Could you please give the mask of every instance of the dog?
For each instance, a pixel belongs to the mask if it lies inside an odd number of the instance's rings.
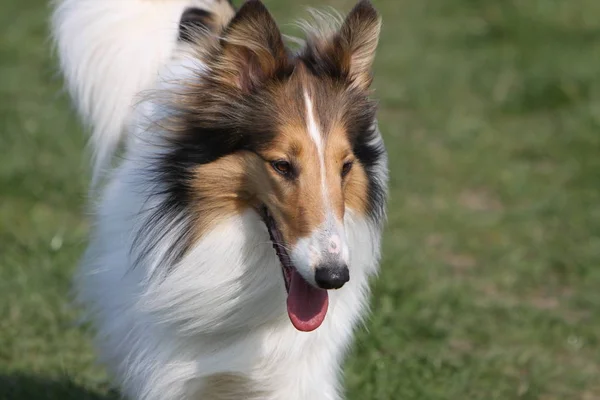
[[[376,119],[376,102],[371,98],[372,68],[382,22],[370,1],[362,0],[342,19],[315,12],[317,23],[301,23],[307,38],[291,50],[266,7],[259,0],[246,1],[237,11],[228,0],[60,0],[53,11],[52,28],[66,85],[84,122],[89,125],[94,156],[90,195],[93,223],[88,246],[75,280],[76,296],[92,326],[99,358],[124,396],[134,400],[333,400],[343,398],[341,366],[355,329],[368,310],[369,280],[378,270],[382,229],[385,221],[388,176],[386,152]]]

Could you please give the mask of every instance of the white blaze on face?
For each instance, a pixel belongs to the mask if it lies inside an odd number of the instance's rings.
[[[314,116],[313,105],[312,101],[308,93],[305,90],[304,94],[307,122],[307,129],[310,137],[316,146],[318,154],[320,167],[321,185],[324,204],[329,208],[329,203],[327,194],[325,160],[323,138],[318,125]]]
[[[319,160],[320,176],[320,185],[325,216],[324,222],[312,232],[310,236],[302,238],[298,241],[291,254],[292,262],[300,274],[310,283],[315,284],[314,272],[317,267],[321,266],[325,267],[332,264],[348,264],[349,253],[343,224],[336,216],[330,204],[326,177],[325,150],[325,145],[321,131],[316,119],[312,99],[306,90],[304,96],[306,111],[307,131],[317,150]]]

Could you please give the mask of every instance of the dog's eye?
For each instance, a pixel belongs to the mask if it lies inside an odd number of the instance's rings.
[[[353,162],[351,161],[347,161],[349,162],[345,162],[342,168],[342,170],[341,174],[342,178],[346,177],[351,170],[353,165]]]
[[[277,160],[279,161],[275,161],[271,162],[271,165],[275,171],[282,175],[286,177],[292,177],[293,173],[293,169],[292,165],[288,162],[283,160]]]

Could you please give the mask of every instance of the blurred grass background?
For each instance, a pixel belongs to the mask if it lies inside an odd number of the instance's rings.
[[[600,0],[373,0],[385,19],[376,68],[376,94],[381,101],[380,118],[391,160],[391,196],[381,276],[376,283],[372,303],[373,315],[359,336],[347,366],[346,383],[349,400],[402,399],[482,399],[600,400],[600,57]],[[0,399],[112,399],[103,370],[95,365],[87,334],[75,325],[76,312],[68,304],[70,277],[86,243],[87,223],[84,208],[88,175],[85,137],[63,93],[48,35],[49,4],[42,0],[3,0],[0,4]],[[265,1],[283,25],[305,15],[304,6],[330,5],[345,12],[354,4],[350,0]]]

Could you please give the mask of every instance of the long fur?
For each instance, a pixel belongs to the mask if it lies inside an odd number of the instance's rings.
[[[178,38],[181,15],[189,6],[213,11],[222,0],[64,0],[58,4],[52,24],[67,85],[83,118],[91,126],[94,155],[94,183],[102,176],[106,179],[95,209],[95,225],[76,283],[79,298],[95,327],[97,351],[125,395],[134,400],[282,400],[341,400],[341,365],[355,327],[365,313],[369,296],[368,278],[376,273],[379,257],[383,204],[373,217],[347,211],[344,222],[350,253],[352,279],[341,289],[330,293],[329,313],[322,326],[309,334],[295,330],[286,315],[286,292],[282,283],[280,262],[273,251],[267,230],[258,214],[250,210],[222,221],[196,241],[191,239],[189,220],[184,210],[169,206],[169,184],[156,169],[156,161],[169,152],[171,128],[167,129],[174,98],[185,92],[186,84],[204,74],[208,63]],[[377,126],[367,144],[380,152],[369,168],[382,189],[378,202],[384,202],[388,163]],[[124,158],[113,168],[112,157],[124,141]],[[150,89],[156,97],[140,97]]]
[[[213,0],[59,0],[52,19],[53,32],[60,56],[61,68],[66,78],[67,86],[84,121],[92,128],[91,147],[94,153],[93,176],[95,182],[110,169],[111,159],[121,143],[138,96],[143,91],[154,87],[158,72],[169,62],[176,50],[180,19],[184,10],[189,7],[211,9]]]

